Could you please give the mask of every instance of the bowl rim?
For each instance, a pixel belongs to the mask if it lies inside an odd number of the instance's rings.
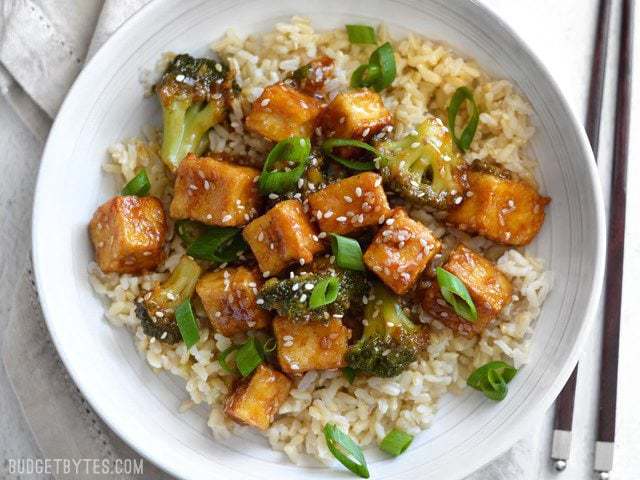
[[[579,139],[583,159],[587,160],[585,166],[588,172],[589,184],[595,203],[595,241],[597,254],[589,299],[577,337],[565,363],[543,396],[543,400],[530,409],[528,415],[520,417],[514,424],[510,438],[502,437],[498,443],[481,453],[478,461],[462,466],[460,470],[465,477],[496,458],[513,445],[512,438],[523,438],[532,419],[541,417],[557,396],[572,372],[595,321],[596,314],[600,301],[604,278],[606,242],[605,209],[602,190],[593,153],[585,131],[555,80],[545,65],[516,31],[492,10],[477,0],[448,0],[454,3],[471,5],[479,14],[487,17],[504,31],[525,53],[544,77],[559,99],[562,107],[570,120],[572,129]],[[42,205],[47,201],[46,194],[47,187],[43,178],[45,159],[50,156],[56,138],[61,136],[63,120],[68,113],[70,100],[93,73],[100,61],[121,37],[126,37],[150,12],[163,6],[168,0],[149,2],[118,27],[85,65],[66,95],[49,133],[39,166],[32,213],[32,253],[35,279],[39,300],[48,329],[57,352],[75,384],[93,409],[108,426],[138,454],[171,475],[181,478],[181,473],[174,465],[155,455],[153,448],[138,444],[128,437],[126,430],[110,418],[109,413],[92,395],[89,385],[84,382],[78,367],[68,358],[67,353],[60,342],[56,323],[48,311],[50,302],[47,292],[39,287],[44,283],[45,274],[41,259],[45,256],[46,232],[40,230]]]

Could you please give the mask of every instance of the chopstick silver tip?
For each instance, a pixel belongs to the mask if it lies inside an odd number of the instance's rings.
[[[597,441],[595,446],[594,465],[594,471],[598,473],[600,479],[605,480],[609,479],[609,472],[612,470],[613,466],[614,442],[609,442]]]
[[[567,460],[569,459],[571,447],[571,441],[572,433],[571,431],[555,429],[553,432],[552,442],[551,457],[554,461],[554,467],[558,472],[565,470],[567,465]]]

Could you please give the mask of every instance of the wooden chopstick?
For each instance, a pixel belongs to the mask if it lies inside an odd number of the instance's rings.
[[[603,97],[608,41],[609,23],[611,8],[611,0],[601,0],[599,4],[597,25],[589,91],[587,113],[585,127],[596,161],[598,153],[602,102]],[[551,456],[555,461],[556,470],[561,471],[565,469],[570,455],[574,404],[578,366],[577,365],[556,400]]]
[[[601,480],[608,478],[613,465],[613,455],[615,434],[620,320],[623,280],[624,246],[626,207],[626,185],[631,98],[631,82],[633,50],[633,22],[634,0],[623,0],[622,10],[620,48],[619,53],[613,159],[611,183],[611,194],[605,283],[604,329],[603,333],[599,391],[598,418],[598,425],[595,449],[594,470],[600,473]]]

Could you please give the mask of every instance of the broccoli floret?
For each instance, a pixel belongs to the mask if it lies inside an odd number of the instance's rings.
[[[158,285],[136,304],[136,315],[141,321],[144,333],[166,343],[176,343],[182,340],[175,318],[175,309],[183,302],[191,297],[202,270],[199,264],[192,258],[185,255],[167,279],[162,283]]]
[[[174,171],[186,155],[191,152],[201,155],[206,147],[205,135],[209,129],[222,120],[225,112],[226,98],[231,86],[228,66],[214,60],[203,58],[194,58],[186,54],[182,54],[175,57],[155,87],[163,112],[163,138],[161,150],[161,157],[170,170]]]
[[[351,308],[356,308],[362,301],[362,297],[370,290],[365,274],[361,272],[346,270],[339,271],[328,269],[320,272],[305,273],[283,280],[274,278],[267,281],[260,290],[260,297],[263,301],[261,307],[268,310],[275,310],[279,315],[302,321],[327,321],[334,315],[343,315]],[[328,277],[336,277],[339,283],[338,296],[334,302],[312,310],[309,303],[315,284]]]
[[[413,323],[403,310],[396,296],[380,284],[376,284],[373,289],[373,299],[367,303],[364,313],[364,328],[362,338],[349,348],[347,359],[350,367],[356,370],[381,377],[392,377],[398,375],[416,360],[418,349],[426,343],[427,336],[425,328]]]
[[[383,156],[383,165],[381,171],[387,188],[397,193],[406,200],[422,205],[427,205],[437,209],[446,210],[460,202],[467,186],[464,160],[454,149],[450,132],[438,118],[431,116],[418,126],[415,132],[397,141],[388,140],[378,143],[377,147]]]

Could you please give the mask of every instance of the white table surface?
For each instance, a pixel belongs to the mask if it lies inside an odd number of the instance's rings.
[[[480,0],[496,12],[520,34],[546,64],[580,119],[584,119],[598,0]],[[635,292],[640,276],[640,178],[640,137],[633,132],[640,132],[640,72],[636,72],[633,97],[628,192],[624,290],[623,294],[617,435],[613,478],[631,480],[640,479],[640,380],[638,376],[640,333],[640,296]],[[36,174],[43,141],[25,127],[0,95],[0,144],[3,150],[0,160],[0,296],[0,329],[5,325],[18,276],[22,273],[29,250],[31,205]],[[599,321],[581,356],[574,428],[572,456],[566,471],[560,474],[553,471],[549,459],[550,435],[553,412],[549,411],[532,432],[537,447],[535,462],[523,478],[574,480],[592,478],[593,450],[594,445],[601,327]],[[39,456],[38,448],[25,422],[4,370],[0,368],[0,460]],[[608,199],[612,139],[620,0],[614,0],[604,112],[600,145],[599,166],[605,194]],[[636,30],[635,65],[640,65],[640,25]],[[640,14],[636,14],[636,24],[640,23]]]

